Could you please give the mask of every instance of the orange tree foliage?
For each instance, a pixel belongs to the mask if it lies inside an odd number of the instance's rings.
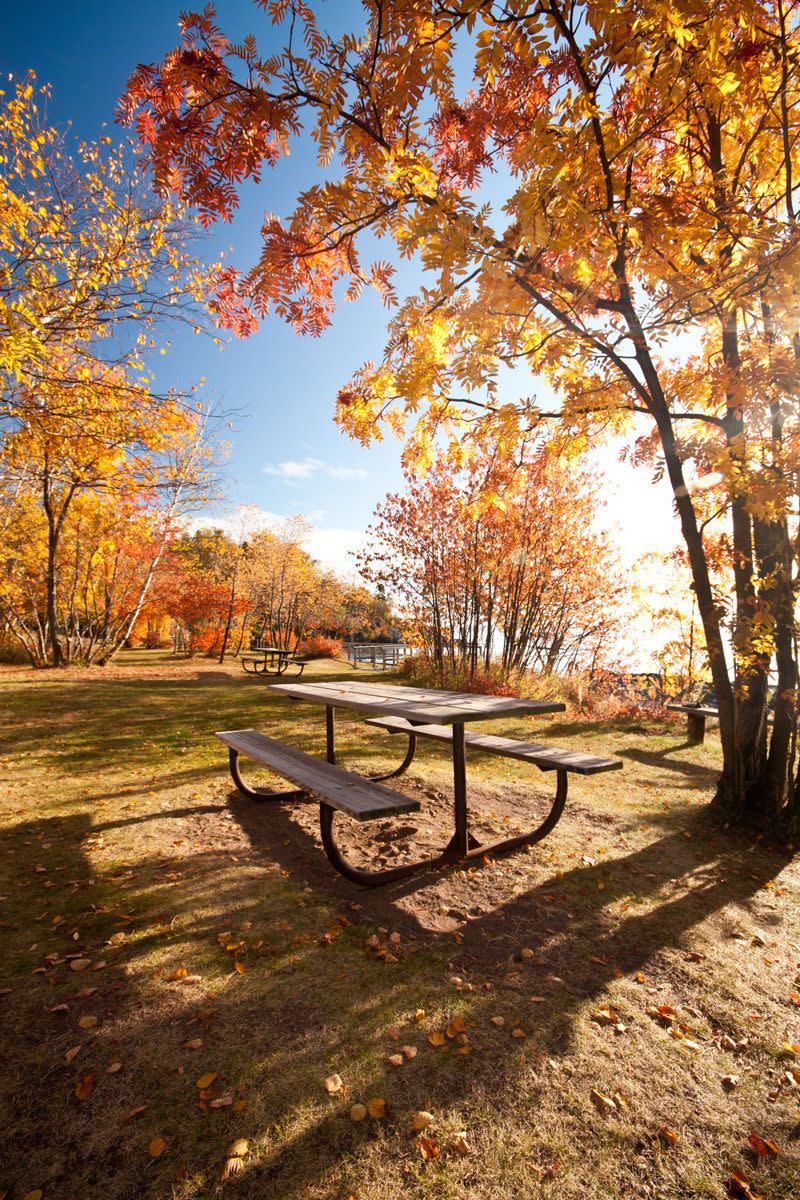
[[[719,706],[723,762],[717,798],[728,814],[755,822],[800,824],[796,747],[798,678],[794,628],[798,470],[798,180],[800,176],[800,38],[797,8],[788,0],[589,3],[584,0],[468,0],[420,5],[412,0],[366,0],[360,29],[329,38],[303,0],[259,1],[285,33],[284,47],[262,58],[253,38],[234,46],[215,25],[213,8],[184,17],[182,43],[157,65],[137,69],[122,106],[149,147],[158,184],[198,206],[205,221],[232,215],[241,183],[282,160],[298,132],[311,130],[327,177],[303,190],[289,219],[266,216],[260,260],[230,288],[258,315],[272,308],[304,332],[317,333],[329,322],[340,281],[351,298],[369,283],[392,303],[391,268],[362,258],[374,234],[391,239],[399,255],[417,256],[425,271],[424,287],[401,304],[381,363],[367,364],[339,394],[339,420],[355,436],[368,442],[381,418],[396,430],[410,424],[407,458],[423,464],[432,460],[434,435],[514,444],[547,421],[575,449],[638,418],[641,458],[657,461],[670,482],[686,548]],[[709,521],[725,527],[732,584],[734,680],[730,680],[705,531]],[[765,721],[771,660],[778,684],[773,727]],[[537,391],[500,375],[506,366],[534,375]]]
[[[622,587],[618,567],[604,537],[591,530],[595,507],[591,476],[581,475],[543,454],[528,455],[524,462],[500,468],[494,455],[483,454],[458,476],[443,456],[423,480],[409,474],[404,493],[391,495],[377,508],[370,549],[361,559],[362,574],[400,599],[404,614],[444,678],[454,670],[472,677],[498,663],[505,675],[533,668],[543,672],[570,671],[580,667],[591,671],[604,662],[618,633]]]
[[[191,534],[181,533],[173,538],[141,614],[134,636],[148,644],[161,644],[169,637],[176,649],[218,655],[222,663],[226,653],[236,654],[252,640],[307,653],[334,656],[337,637],[388,632],[390,612],[388,603],[365,589],[348,584],[313,560],[303,546],[309,529],[306,519],[297,517],[264,529],[245,506],[237,515],[238,532],[235,538],[220,528],[200,528]]]

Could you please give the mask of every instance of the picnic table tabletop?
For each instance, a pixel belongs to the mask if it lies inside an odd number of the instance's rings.
[[[395,685],[343,681],[305,684],[295,683],[272,684],[270,689],[296,699],[379,714],[404,717],[411,722],[421,724],[455,724],[526,715],[562,712],[567,708],[563,703]]]

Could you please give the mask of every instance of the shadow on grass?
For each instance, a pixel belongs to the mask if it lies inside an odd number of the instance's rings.
[[[719,775],[719,770],[715,767],[684,760],[680,761],[671,760],[668,756],[687,748],[689,743],[684,743],[678,746],[670,747],[659,750],[646,750],[633,747],[624,748],[618,751],[619,756],[650,767],[681,773],[697,781],[697,784],[712,785]]]

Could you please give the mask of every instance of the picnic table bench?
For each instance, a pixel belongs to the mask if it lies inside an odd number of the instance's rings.
[[[270,684],[272,690],[295,699],[324,704],[326,716],[326,761],[252,730],[220,731],[216,736],[228,746],[230,772],[235,785],[245,796],[257,800],[318,800],[320,808],[320,832],[325,853],[336,870],[355,883],[374,886],[402,879],[419,871],[491,855],[504,854],[544,838],[558,822],[566,803],[569,772],[587,775],[623,768],[620,761],[465,731],[465,722],[517,715],[564,712],[564,704],[404,687],[354,683]],[[452,748],[454,789],[454,833],[440,855],[380,871],[354,866],[345,859],[334,838],[334,813],[339,810],[362,822],[420,810],[419,802],[383,786],[384,781],[403,774],[413,761],[418,737],[449,742]],[[556,792],[550,810],[538,826],[529,832],[490,844],[479,844],[469,831],[467,804],[465,747],[485,753],[497,754],[530,762],[543,771],[556,771]],[[366,723],[408,737],[408,747],[401,765],[386,773],[367,779],[336,766],[335,707],[343,707],[378,715]],[[254,760],[295,785],[291,791],[275,792],[252,787],[243,780],[239,766],[240,754]]]

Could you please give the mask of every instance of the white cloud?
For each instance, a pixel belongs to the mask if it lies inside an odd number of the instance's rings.
[[[302,460],[286,460],[277,464],[269,464],[264,467],[264,473],[287,481],[306,480],[316,475],[321,474],[336,480],[366,479],[368,474],[366,468],[331,465],[315,457],[308,456]]]

